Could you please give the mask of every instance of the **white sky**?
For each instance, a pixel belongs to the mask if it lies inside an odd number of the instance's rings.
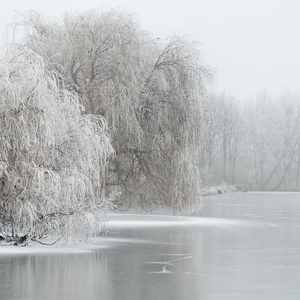
[[[176,32],[191,35],[193,39],[202,43],[202,50],[206,59],[206,63],[217,71],[213,89],[219,92],[226,91],[239,99],[245,99],[264,88],[275,94],[282,92],[285,87],[294,90],[300,90],[300,0],[294,0],[141,0],[4,0],[0,0],[0,29],[3,33],[6,25],[12,23],[17,12],[24,13],[31,9],[37,10],[47,16],[52,17],[61,16],[66,10],[70,12],[79,12],[91,8],[102,9],[123,6],[125,10],[137,14],[137,19],[142,29],[151,31],[156,36],[163,39]]]

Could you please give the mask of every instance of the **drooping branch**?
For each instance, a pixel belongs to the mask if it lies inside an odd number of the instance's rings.
[[[107,125],[103,117],[90,115],[82,115],[82,106],[77,95],[59,87],[57,81],[57,74],[48,72],[45,68],[43,59],[31,50],[24,50],[20,52],[13,48],[1,59],[0,78],[0,127],[1,131],[0,150],[1,154],[0,161],[0,206],[1,210],[0,217],[1,236],[18,244],[23,244],[30,240],[37,240],[46,234],[67,236],[73,234],[91,234],[101,230],[102,217],[112,204],[112,200],[104,196],[103,186],[105,182],[105,174],[110,157],[113,151],[107,131]]]

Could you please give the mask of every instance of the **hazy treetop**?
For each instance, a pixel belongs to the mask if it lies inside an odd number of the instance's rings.
[[[33,0],[19,1],[16,7],[16,1],[5,1],[0,12],[0,31],[3,32],[5,26],[13,21],[17,11],[23,14],[30,9],[37,10],[48,16],[57,17],[63,14],[66,10],[72,12],[81,12],[91,8],[102,9],[122,6],[124,10],[135,13],[143,29],[148,30],[162,40],[178,31],[182,34],[191,34],[194,39],[203,43],[203,48],[208,64],[217,70],[216,83],[213,88],[219,91],[227,90],[237,97],[247,97],[254,94],[260,89],[265,88],[273,93],[281,92],[285,86],[295,90],[299,88],[297,73],[300,68],[298,56],[300,45],[298,34],[300,27],[300,2],[296,0],[283,0],[279,1],[267,0],[262,1],[256,0],[207,0],[199,1],[195,0],[179,1],[162,0],[158,1],[150,0],[137,1],[123,0],[77,0],[76,2],[69,0],[60,1],[56,0],[48,2]]]

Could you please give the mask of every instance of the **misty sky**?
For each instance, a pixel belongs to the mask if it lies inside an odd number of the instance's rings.
[[[65,11],[77,13],[92,8],[101,10],[121,6],[127,11],[135,13],[140,26],[145,30],[149,30],[156,37],[164,39],[175,33],[191,35],[194,40],[201,42],[206,64],[217,71],[212,89],[219,92],[226,91],[239,99],[246,99],[262,89],[266,89],[275,95],[287,88],[294,90],[300,90],[300,0],[294,0],[140,0],[19,0],[1,1],[0,19],[0,29],[3,33],[6,25],[13,22],[15,17],[19,12],[23,14],[30,9],[36,10],[50,17],[60,17]]]

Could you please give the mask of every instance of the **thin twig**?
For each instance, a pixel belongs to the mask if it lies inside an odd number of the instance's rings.
[[[61,239],[62,239],[63,236],[61,236],[61,237],[52,243],[44,243],[36,239],[32,238],[30,239],[33,241],[38,243],[42,245],[50,246],[55,244]]]

